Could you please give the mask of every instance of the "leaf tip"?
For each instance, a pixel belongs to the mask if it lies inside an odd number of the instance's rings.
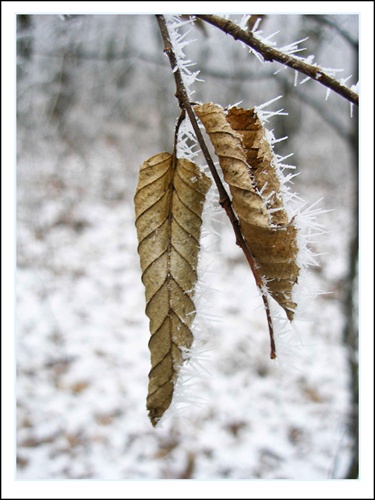
[[[155,428],[159,422],[160,421],[160,417],[159,416],[151,415],[151,412],[149,412],[149,418],[153,427]]]

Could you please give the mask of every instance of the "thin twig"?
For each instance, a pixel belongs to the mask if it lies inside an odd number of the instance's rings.
[[[325,73],[323,69],[305,62],[299,58],[283,52],[264,43],[255,37],[253,33],[245,31],[233,22],[216,15],[196,15],[196,17],[201,19],[216,27],[227,34],[231,35],[236,40],[240,40],[257,52],[262,55],[265,61],[276,61],[308,76],[340,95],[352,103],[358,106],[359,102],[359,98],[358,94],[339,82],[339,81]]]
[[[180,127],[182,123],[186,116],[186,113],[184,109],[182,109],[180,115],[178,119],[175,128],[174,139],[173,156],[175,160],[177,157],[177,148],[179,132]]]
[[[164,16],[160,15],[156,15],[157,19],[164,43],[164,52],[168,56],[175,80],[176,84],[176,91],[175,95],[179,102],[181,109],[186,110],[201,149],[214,180],[219,193],[219,203],[224,209],[232,225],[236,238],[236,243],[243,251],[252,271],[257,285],[261,292],[262,298],[265,305],[270,337],[271,351],[270,355],[271,359],[276,359],[276,352],[273,326],[268,298],[263,289],[264,283],[256,267],[254,259],[248,246],[243,237],[238,219],[234,212],[230,198],[220,178],[203,137],[197,120],[184,85],[181,73],[178,67],[176,58],[170,38],[166,22]]]

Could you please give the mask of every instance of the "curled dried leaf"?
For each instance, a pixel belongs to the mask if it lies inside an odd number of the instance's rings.
[[[147,406],[152,424],[155,425],[170,405],[176,379],[184,358],[184,353],[191,347],[193,340],[191,328],[195,315],[194,290],[197,279],[197,271],[201,218],[205,196],[211,184],[209,178],[193,163],[184,159],[177,159],[168,153],[160,153],[150,158],[141,166],[135,198],[136,224],[139,244],[138,248],[142,271],[142,278],[146,294],[146,313],[150,320],[150,329],[151,337],[149,343],[152,369],[149,374],[149,383]]]
[[[290,321],[293,317],[296,305],[292,299],[292,290],[298,278],[299,268],[296,262],[297,250],[297,231],[285,210],[280,190],[280,180],[273,160],[271,147],[267,140],[265,130],[255,111],[233,107],[226,113],[220,106],[207,102],[194,108],[210,137],[224,174],[225,181],[230,185],[233,207],[238,216],[243,236],[271,295],[285,311]]]

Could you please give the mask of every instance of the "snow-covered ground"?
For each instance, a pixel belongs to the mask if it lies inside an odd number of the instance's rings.
[[[219,215],[218,238],[209,237],[210,220],[206,221],[200,289],[204,306],[198,310],[197,324],[205,343],[193,371],[197,374],[189,382],[185,404],[177,403],[175,411],[155,430],[149,422],[145,406],[149,366],[148,339],[148,320],[144,313],[144,294],[138,257],[133,208],[131,201],[77,203],[68,217],[61,217],[61,199],[43,200],[38,212],[44,216],[42,233],[26,222],[34,217],[21,217],[18,226],[17,315],[17,407],[18,479],[90,478],[95,479],[166,479],[181,478],[208,479],[297,479],[301,480],[341,478],[347,464],[346,420],[349,409],[348,377],[345,350],[341,342],[343,322],[337,294],[319,296],[309,303],[305,323],[300,323],[297,338],[279,339],[281,356],[275,361],[269,360],[269,343],[265,317],[252,275],[234,241],[231,229],[224,216]],[[317,287],[327,290],[327,276],[337,283],[344,272],[345,234],[341,225],[330,222],[330,235],[324,238],[330,254],[323,256],[322,272],[313,275]],[[324,217],[346,217],[342,212]]]

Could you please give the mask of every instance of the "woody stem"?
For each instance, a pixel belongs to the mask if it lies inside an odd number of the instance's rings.
[[[266,311],[271,343],[271,359],[276,359],[276,352],[273,327],[268,298],[263,288],[264,282],[256,267],[254,259],[240,229],[240,224],[232,206],[231,200],[222,182],[209,152],[201,131],[194,111],[189,99],[177,61],[170,38],[167,26],[166,21],[163,15],[156,15],[164,45],[164,52],[168,57],[174,75],[176,86],[176,91],[175,95],[178,100],[180,108],[187,113],[199,144],[215,183],[219,194],[219,203],[225,211],[232,225],[236,239],[236,243],[243,251],[253,273],[257,285],[261,292]]]

